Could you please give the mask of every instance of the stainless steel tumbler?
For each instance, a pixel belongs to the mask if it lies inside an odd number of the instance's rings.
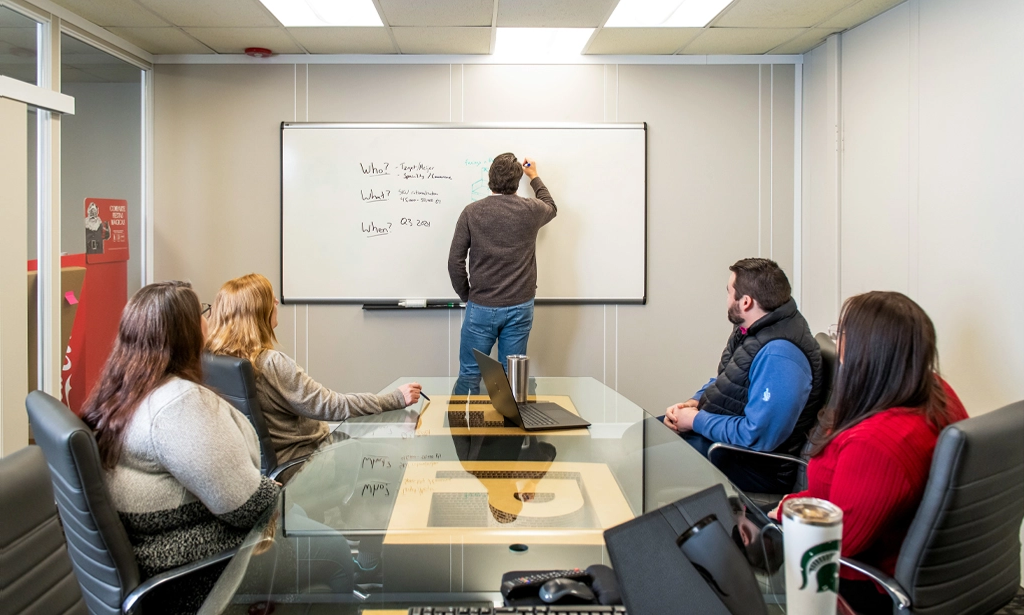
[[[515,400],[520,403],[524,403],[527,401],[529,385],[529,359],[527,355],[507,355],[507,374]]]

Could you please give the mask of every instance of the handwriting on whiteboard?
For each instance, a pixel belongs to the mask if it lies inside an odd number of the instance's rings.
[[[361,222],[361,231],[368,237],[376,237],[385,236],[389,234],[393,225],[391,222],[380,223],[380,224],[373,222]]]
[[[384,202],[389,200],[391,190],[386,189],[381,191],[376,191],[372,190],[366,191],[360,190],[360,195],[363,202]]]
[[[378,176],[385,175],[389,175],[387,170],[391,163],[381,163],[380,167],[375,163],[371,162],[366,165],[359,163],[361,170],[364,175]]]
[[[405,229],[430,229],[433,222],[421,213],[411,211],[395,211],[386,205],[390,202],[399,202],[405,205],[440,205],[442,200],[439,192],[427,186],[436,181],[453,181],[453,175],[431,164],[420,161],[391,162],[375,160],[358,162],[363,185],[359,187],[359,204],[384,206],[380,211],[391,220],[360,221],[360,233],[367,238],[385,237]],[[410,187],[398,189],[394,183],[396,181],[423,180],[418,184],[414,181]],[[367,182],[372,178],[378,178],[371,182]],[[381,213],[373,213],[377,218]],[[398,219],[398,225],[393,224]]]

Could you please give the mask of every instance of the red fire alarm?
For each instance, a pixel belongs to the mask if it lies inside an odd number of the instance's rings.
[[[245,49],[244,53],[249,56],[259,58],[264,58],[272,56],[272,51],[268,49],[259,47],[250,47]]]

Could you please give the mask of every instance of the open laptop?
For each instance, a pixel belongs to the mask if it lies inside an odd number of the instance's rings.
[[[511,387],[501,364],[478,350],[474,349],[474,354],[479,367],[493,407],[505,418],[527,431],[550,430],[586,427],[591,423],[552,402],[527,403],[517,403],[514,398]]]

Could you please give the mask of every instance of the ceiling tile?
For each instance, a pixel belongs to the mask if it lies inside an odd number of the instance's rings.
[[[387,24],[391,26],[422,27],[433,27],[450,26],[455,27],[478,26],[491,26],[493,13],[494,0],[380,0],[380,6]]]
[[[740,55],[755,54],[762,54],[792,39],[802,33],[802,29],[789,28],[771,29],[743,28],[709,28],[683,49],[682,54],[691,55],[736,54]]]
[[[295,43],[281,27],[275,27],[264,28],[183,28],[186,32],[217,52],[223,54],[242,54],[247,47],[263,47],[271,50],[276,54],[290,54],[305,53],[305,50]]]
[[[61,80],[62,84],[71,83],[99,83],[104,81],[103,78],[88,71],[69,66],[62,66],[61,73]]]
[[[587,55],[602,54],[672,54],[689,43],[704,30],[700,28],[602,28],[595,36],[587,51]]]
[[[401,53],[406,54],[489,54],[492,28],[486,27],[454,27],[416,28],[394,27],[392,31]]]
[[[601,26],[619,0],[564,0],[556,2],[549,0],[498,0],[498,9],[497,26],[502,27],[588,27],[592,28]]]
[[[856,0],[739,0],[731,5],[722,16],[713,22],[713,27],[732,28],[763,28],[812,27],[858,1]]]
[[[135,2],[120,0],[54,0],[55,3],[98,25],[106,27],[112,26],[129,27],[155,27],[172,25]]]
[[[848,29],[856,26],[904,2],[906,0],[861,0],[861,1],[847,9],[833,16],[818,26],[822,27]]]
[[[79,67],[63,65],[61,71],[62,82],[89,82],[112,83],[141,83],[141,69],[124,64],[120,66],[113,65],[97,66],[83,66]]]
[[[36,31],[36,27],[0,27],[0,44],[6,44],[9,49],[20,49],[25,55],[34,57],[37,46]]]
[[[102,63],[122,62],[109,54],[70,35],[64,34],[61,39],[61,46],[62,62],[68,62],[67,56],[75,56],[75,62],[86,62],[95,64]]]
[[[384,27],[294,27],[287,30],[310,54],[386,54],[397,53]]]
[[[141,4],[178,27],[243,27],[279,26],[278,20],[257,0],[136,0]]]
[[[36,84],[37,73],[35,64],[9,63],[6,58],[0,57],[0,76],[5,76],[32,84]]]
[[[173,27],[155,28],[127,28],[113,27],[108,29],[115,34],[153,54],[205,54],[214,53],[211,49],[191,37],[181,30]]]
[[[29,27],[34,28],[37,22],[11,9],[0,6],[0,28],[9,28],[7,27],[22,28]]]
[[[775,54],[802,54],[816,47],[821,43],[830,35],[840,31],[839,29],[825,28],[810,28],[795,38],[771,50],[770,53]]]

